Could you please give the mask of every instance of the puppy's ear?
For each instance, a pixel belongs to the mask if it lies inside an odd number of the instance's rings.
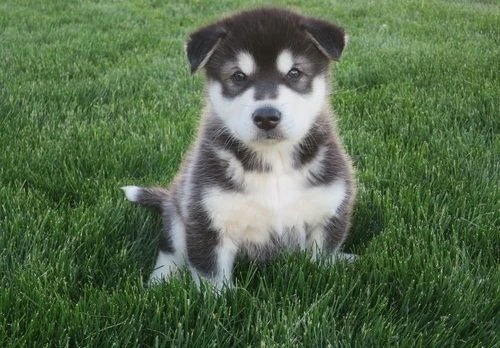
[[[322,20],[311,18],[305,18],[302,23],[302,27],[320,51],[330,59],[335,60],[339,60],[340,57],[346,42],[346,36],[342,27],[340,27]]]
[[[209,59],[221,41],[226,36],[226,32],[220,23],[216,23],[202,28],[191,34],[186,46],[187,55],[191,68],[191,73],[195,72],[203,67]]]

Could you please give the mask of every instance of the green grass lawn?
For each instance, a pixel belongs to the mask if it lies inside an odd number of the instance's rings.
[[[190,76],[182,45],[189,32],[229,11],[256,6],[261,2],[189,1],[179,4],[173,1],[32,1],[2,0],[0,8],[0,346],[97,346],[101,347],[148,346],[308,346],[499,347],[500,325],[500,4],[496,1],[361,1],[290,1],[301,12],[334,21],[346,27],[351,40],[340,63],[336,64],[333,101],[345,143],[355,162],[360,189],[351,234],[345,250],[361,255],[358,262],[324,267],[309,263],[306,255],[283,255],[274,263],[263,265],[237,264],[236,289],[217,297],[209,291],[197,291],[189,276],[149,290],[143,285],[154,264],[159,224],[157,217],[126,202],[118,187],[129,184],[169,184],[194,136],[203,98],[203,76]]]

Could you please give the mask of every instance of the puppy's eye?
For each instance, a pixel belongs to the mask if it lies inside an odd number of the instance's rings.
[[[247,75],[240,71],[237,71],[231,75],[231,80],[234,82],[239,83],[243,82],[247,80]]]
[[[299,78],[302,74],[302,72],[296,68],[292,68],[287,74],[287,78],[288,77],[295,80]]]

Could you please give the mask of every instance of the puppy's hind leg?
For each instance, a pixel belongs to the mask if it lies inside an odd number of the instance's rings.
[[[165,204],[163,214],[163,230],[159,239],[159,250],[155,266],[149,280],[149,284],[152,285],[168,280],[172,276],[176,275],[180,267],[182,267],[185,263],[185,230],[184,225],[177,213],[175,206],[169,204]]]
[[[159,252],[157,258],[156,264],[149,280],[149,285],[168,280],[170,276],[176,273],[177,269],[185,263],[185,239],[184,235],[185,231],[184,226],[175,206],[172,202],[168,191],[159,187],[153,187],[149,188],[134,186],[124,186],[122,188],[127,199],[132,202],[140,205],[152,211],[162,213],[163,229],[160,235],[159,242]]]

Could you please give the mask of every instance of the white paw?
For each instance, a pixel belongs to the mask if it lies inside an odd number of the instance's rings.
[[[195,284],[197,289],[200,290],[206,289],[212,292],[217,295],[221,295],[224,291],[235,288],[232,281],[224,277],[207,278],[199,275],[197,271],[194,268],[190,267],[192,278]]]
[[[169,267],[165,265],[163,265],[158,268],[154,269],[148,281],[148,286],[152,286],[160,284],[168,281],[171,277],[176,275],[177,271],[176,267]]]
[[[341,252],[336,252],[331,256],[331,260],[332,262],[336,262],[343,261],[351,263],[357,260],[358,256],[354,254],[345,253]]]
[[[177,275],[179,268],[179,259],[173,254],[167,253],[160,251],[158,255],[155,267],[149,279],[148,283],[150,286],[162,283],[167,281],[173,276]]]

